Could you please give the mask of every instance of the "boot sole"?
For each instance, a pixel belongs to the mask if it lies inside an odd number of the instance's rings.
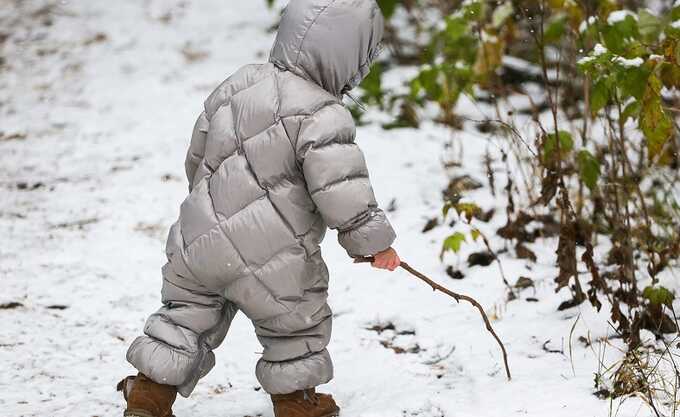
[[[130,409],[125,411],[123,415],[125,417],[156,417],[143,410],[138,410]],[[174,414],[170,416],[167,417],[175,417]],[[336,417],[334,416],[328,416],[331,417]]]
[[[144,411],[140,410],[126,410],[123,415],[125,417],[156,417]]]

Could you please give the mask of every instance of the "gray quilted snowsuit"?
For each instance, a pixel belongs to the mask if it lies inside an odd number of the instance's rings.
[[[396,236],[384,213],[377,206],[362,152],[354,142],[355,128],[351,115],[341,102],[341,95],[358,84],[368,72],[382,36],[383,18],[374,0],[292,0],[285,10],[268,63],[244,66],[221,84],[205,101],[203,110],[195,125],[185,165],[191,192],[181,205],[179,219],[170,229],[166,248],[167,262],[163,268],[162,307],[147,319],[144,334],[131,344],[127,356],[129,363],[157,382],[178,386],[180,394],[187,397],[199,381],[216,363],[212,351],[223,341],[235,313],[241,309],[253,323],[264,351],[255,372],[263,388],[271,394],[283,394],[329,382],[333,373],[331,359],[326,349],[331,333],[331,311],[327,303],[328,272],[318,247],[328,226],[339,231],[339,242],[351,256],[374,254],[389,247]]]

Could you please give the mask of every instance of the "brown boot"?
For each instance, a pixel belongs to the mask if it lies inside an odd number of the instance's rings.
[[[153,381],[141,373],[136,376],[129,376],[118,383],[117,390],[122,392],[127,403],[127,407],[123,415],[127,417],[174,417],[171,409],[177,395],[176,387],[168,385],[159,384]]]
[[[336,404],[331,395],[323,394],[317,394],[313,388],[307,390],[297,391],[291,394],[275,395],[271,395],[274,408],[275,417],[335,417],[339,416],[340,409]]]

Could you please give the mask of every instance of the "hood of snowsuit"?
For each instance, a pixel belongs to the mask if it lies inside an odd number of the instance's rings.
[[[335,96],[341,95],[359,84],[367,74],[371,63],[378,53],[383,33],[383,18],[379,8],[374,0],[293,0],[286,8],[281,20],[278,33],[270,54],[270,62],[317,84]]]

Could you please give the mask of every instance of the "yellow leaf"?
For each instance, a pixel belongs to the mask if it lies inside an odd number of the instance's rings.
[[[483,79],[487,78],[492,73],[500,67],[504,50],[504,42],[492,35],[486,35],[487,39],[484,39],[477,51],[477,55],[473,70]]]

